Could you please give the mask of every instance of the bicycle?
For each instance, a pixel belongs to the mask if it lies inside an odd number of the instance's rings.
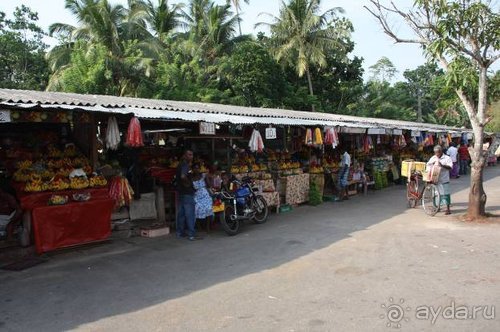
[[[408,207],[415,208],[419,200],[422,202],[422,206],[426,214],[430,216],[434,216],[438,212],[440,211],[441,199],[439,191],[437,186],[433,183],[429,181],[424,181],[422,173],[419,171],[413,171],[410,176],[407,183],[407,193]]]

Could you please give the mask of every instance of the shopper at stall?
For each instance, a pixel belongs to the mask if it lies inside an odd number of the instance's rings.
[[[338,178],[338,185],[340,192],[340,199],[345,200],[347,200],[349,196],[348,193],[348,182],[349,170],[351,163],[351,158],[347,151],[345,151],[342,156]]]
[[[440,204],[445,204],[447,207],[445,214],[447,215],[451,214],[450,207],[451,202],[450,179],[450,171],[453,167],[453,163],[451,159],[448,155],[444,154],[441,146],[437,144],[434,148],[435,155],[427,162],[427,167],[441,167],[441,168],[438,180],[436,184],[441,197],[441,201]]]
[[[19,224],[22,213],[22,210],[15,197],[4,191],[0,187],[0,238],[5,236],[9,239],[12,239],[15,227]]]
[[[195,163],[192,167],[193,176],[192,176],[193,186],[195,190],[195,218],[201,220],[205,220],[213,216],[213,203],[212,198],[209,192],[209,187],[206,175],[201,173],[201,167],[199,163]],[[208,219],[207,222],[211,222]]]
[[[468,145],[464,143],[463,142],[458,150],[459,162],[459,174],[462,175],[466,175],[470,159],[470,157],[468,149]]]
[[[453,178],[458,178],[460,177],[459,173],[458,156],[458,150],[455,143],[453,142],[452,142],[450,147],[447,149],[446,153],[451,159],[453,163],[452,169],[449,175]]]
[[[190,170],[193,159],[193,151],[189,150],[186,150],[183,155],[182,159],[178,166],[176,173],[176,186],[178,196],[177,203],[177,209],[176,232],[178,238],[187,237],[192,241],[197,239],[195,232],[195,191],[191,177]],[[187,227],[187,235],[185,232]]]

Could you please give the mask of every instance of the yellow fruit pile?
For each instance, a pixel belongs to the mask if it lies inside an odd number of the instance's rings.
[[[55,180],[49,183],[49,190],[58,191],[65,190],[69,189],[70,185],[71,184],[67,181],[61,178],[57,180]]]
[[[44,183],[43,182],[41,177],[37,175],[32,175],[31,178],[27,184],[26,183],[25,190],[27,192],[39,192],[44,191],[48,189],[48,186]]]
[[[87,178],[83,177],[74,177],[70,179],[70,188],[73,189],[83,189],[89,187],[89,181]]]
[[[324,170],[322,166],[315,166],[310,168],[310,173],[313,174],[320,174],[324,172]]]
[[[94,176],[90,178],[89,183],[90,187],[103,187],[107,185],[107,180],[102,176]]]
[[[57,195],[52,195],[49,200],[49,205],[62,205],[67,203],[68,199],[68,197],[67,196]]]

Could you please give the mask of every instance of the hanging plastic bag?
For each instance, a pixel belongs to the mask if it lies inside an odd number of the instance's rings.
[[[309,127],[306,131],[305,141],[305,145],[310,146],[314,145],[313,144],[313,136],[312,131]]]
[[[316,128],[314,132],[313,146],[314,145],[319,146],[323,145],[323,141],[322,134],[320,128]]]
[[[133,117],[130,121],[127,133],[126,144],[131,147],[140,147],[144,146],[143,141],[141,128],[139,120],[135,117]]]
[[[121,139],[120,138],[120,134],[117,121],[115,117],[111,116],[112,117],[109,117],[107,126],[106,131],[105,143],[107,148],[111,150],[117,150],[118,147]]]
[[[250,138],[249,145],[248,145],[251,152],[257,152],[261,153],[264,149],[264,145],[262,137],[259,131],[255,129],[254,130]]]
[[[334,137],[333,128],[327,127],[325,130],[324,144],[327,145],[333,145],[335,137],[334,139]]]

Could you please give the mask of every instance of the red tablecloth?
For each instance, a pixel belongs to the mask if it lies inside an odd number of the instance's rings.
[[[114,199],[106,198],[108,199],[95,199],[85,202],[72,202],[65,205],[53,206],[43,206],[35,207],[32,211],[32,221],[37,253],[41,253],[60,248],[103,240],[109,237],[111,233],[111,215],[114,205]]]
[[[75,190],[71,190],[52,192],[27,193],[22,190],[23,186],[15,184],[17,185],[13,185],[16,191],[16,195],[18,199],[23,210],[31,210],[39,206],[46,206],[50,198],[53,194],[62,195],[67,195],[70,199],[74,193],[83,192],[90,192],[92,200],[97,199],[109,199],[108,188],[109,187],[87,189]]]

